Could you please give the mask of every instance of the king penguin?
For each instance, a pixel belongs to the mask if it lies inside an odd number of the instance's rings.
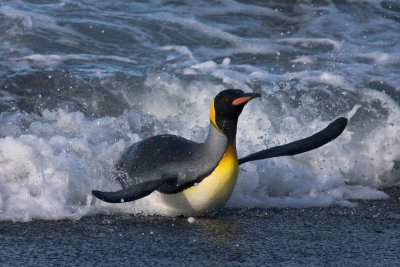
[[[163,202],[183,215],[202,215],[210,211],[223,207],[230,197],[235,187],[238,175],[239,165],[247,162],[275,157],[296,155],[319,147],[331,141],[340,135],[347,125],[347,119],[342,117],[337,119],[321,131],[307,138],[290,143],[257,152],[240,159],[237,158],[236,147],[236,136],[238,119],[244,107],[251,100],[261,96],[257,93],[246,93],[241,90],[233,89],[228,89],[219,93],[211,103],[210,112],[210,123],[208,135],[204,143],[198,143],[173,135],[157,135],[131,145],[122,155],[115,167],[116,177],[123,189],[115,192],[106,192],[93,190],[92,194],[103,201],[111,203],[119,203],[133,201],[145,197],[152,193],[160,194]]]

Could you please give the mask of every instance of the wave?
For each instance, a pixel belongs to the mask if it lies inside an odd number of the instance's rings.
[[[112,190],[120,188],[111,175],[114,164],[126,147],[133,143],[153,135],[164,133],[176,134],[196,141],[202,141],[207,133],[209,105],[216,94],[225,88],[236,88],[261,93],[262,98],[247,105],[239,121],[237,149],[240,156],[305,137],[323,128],[336,117],[345,116],[349,119],[349,126],[337,140],[317,150],[301,155],[248,163],[241,167],[238,182],[228,206],[241,208],[350,206],[356,205],[355,199],[384,199],[388,197],[380,188],[400,185],[400,166],[399,137],[400,113],[398,4],[386,1],[300,3],[223,1],[212,5],[207,1],[151,1],[147,3],[116,1],[111,4],[72,0],[50,3],[15,1],[0,4],[0,112],[0,220],[16,220],[76,218],[92,214],[116,212],[173,215],[168,209],[159,205],[157,195],[132,203],[109,205],[91,197],[91,189]]]

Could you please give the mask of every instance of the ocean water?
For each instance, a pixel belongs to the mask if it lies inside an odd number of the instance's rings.
[[[261,93],[262,97],[248,104],[239,119],[237,147],[239,156],[306,137],[320,130],[337,117],[344,116],[349,119],[348,127],[338,139],[319,149],[300,155],[247,163],[241,166],[237,186],[226,208],[215,215],[222,221],[238,220],[244,223],[247,213],[249,221],[257,225],[271,226],[268,216],[254,219],[253,209],[260,213],[283,210],[287,215],[281,220],[292,219],[294,215],[308,217],[331,212],[347,214],[348,210],[365,212],[365,219],[370,218],[368,209],[376,204],[391,206],[393,217],[384,217],[399,227],[399,217],[395,207],[399,196],[386,193],[400,184],[400,3],[396,1],[237,1],[233,0],[219,1],[139,1],[16,0],[0,2],[0,219],[3,229],[13,229],[16,236],[26,225],[42,233],[48,227],[67,229],[71,222],[81,225],[88,221],[92,225],[118,217],[125,225],[129,220],[143,228],[147,220],[169,224],[173,217],[150,196],[142,200],[116,205],[105,203],[91,197],[91,189],[115,190],[121,187],[111,174],[114,164],[126,147],[152,135],[165,133],[174,134],[197,141],[204,141],[209,123],[208,113],[211,100],[221,89],[232,88]],[[200,219],[206,225],[214,225],[215,219]],[[395,226],[387,236],[400,236]],[[301,261],[294,261],[287,264],[308,264]],[[378,262],[374,257],[369,263]]]

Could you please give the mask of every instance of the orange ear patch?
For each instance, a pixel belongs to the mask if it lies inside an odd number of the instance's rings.
[[[223,131],[217,126],[216,119],[216,114],[214,105],[214,101],[213,99],[211,104],[210,111],[210,120],[212,124],[213,124],[215,128],[219,130],[221,132]]]
[[[245,97],[241,97],[236,99],[232,101],[232,105],[237,106],[247,102],[253,98],[250,96],[243,96]]]

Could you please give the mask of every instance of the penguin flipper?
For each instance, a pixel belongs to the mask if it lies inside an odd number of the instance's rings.
[[[120,203],[133,201],[144,197],[150,194],[162,186],[167,183],[170,183],[177,180],[174,178],[168,179],[162,178],[161,179],[148,181],[138,184],[134,184],[136,185],[114,192],[107,192],[95,190],[92,190],[92,194],[99,199],[109,203]]]
[[[282,156],[290,156],[303,153],[320,147],[324,145],[338,137],[344,130],[347,124],[348,120],[344,117],[340,117],[328,125],[325,129],[307,138],[303,139],[283,145],[260,151],[249,155],[245,157],[238,160],[239,165],[247,162]]]

